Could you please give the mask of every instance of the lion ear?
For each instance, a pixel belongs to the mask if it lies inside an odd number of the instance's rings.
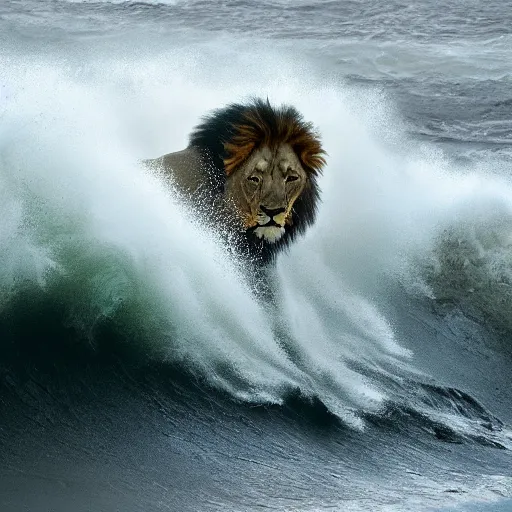
[[[249,157],[253,150],[255,146],[255,142],[247,141],[240,144],[229,142],[224,143],[224,148],[228,156],[228,157],[223,160],[225,172],[226,172],[227,176],[230,176],[236,168],[244,162]]]
[[[312,154],[307,151],[303,151],[300,158],[304,164],[313,174],[317,174],[322,173],[322,170],[326,163],[326,161],[323,155],[325,153],[322,149],[320,153]]]
[[[326,153],[323,149],[319,140],[314,134],[309,133],[302,137],[298,144],[295,145],[294,149],[303,165],[308,171],[314,175],[320,174],[326,163],[325,157]]]

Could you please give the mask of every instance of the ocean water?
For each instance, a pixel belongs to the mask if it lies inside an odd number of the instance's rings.
[[[512,182],[511,7],[509,2],[355,2],[271,0],[259,3],[237,1],[7,0],[0,4],[0,511],[250,511],[264,509],[288,511],[512,511]],[[316,225],[275,263],[276,305],[259,302],[230,251],[175,194],[169,183],[143,168],[141,160],[184,148],[190,131],[207,111],[254,96],[294,105],[318,128],[329,159],[320,182],[322,201]]]

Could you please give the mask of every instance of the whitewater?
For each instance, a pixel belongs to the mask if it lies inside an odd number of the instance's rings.
[[[465,26],[457,22],[463,14],[455,4],[441,28],[423,3],[397,17],[397,7],[366,3],[366,12],[325,2],[266,2],[261,20],[253,5],[221,1],[215,8],[202,2],[61,1],[21,4],[9,1],[0,8],[0,369],[0,504],[2,510],[230,510],[467,511],[512,509],[511,406],[512,209],[510,100],[507,94],[510,35],[500,21]],[[189,132],[208,111],[255,96],[293,105],[319,129],[328,157],[320,184],[322,200],[316,225],[278,260],[271,276],[276,287],[275,304],[259,300],[236,258],[194,210],[182,203],[168,180],[142,166],[142,160],[185,148]],[[301,39],[296,33],[304,16],[315,16]],[[335,22],[349,19],[340,40]],[[267,24],[283,18],[288,22],[270,31]]]

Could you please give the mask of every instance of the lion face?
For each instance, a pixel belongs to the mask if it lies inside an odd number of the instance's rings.
[[[256,149],[245,162],[228,177],[226,183],[226,195],[229,203],[234,206],[240,221],[246,231],[269,243],[275,243],[285,234],[287,226],[291,225],[293,205],[302,193],[306,185],[308,178],[296,154],[289,144],[282,144],[273,150],[266,146]]]

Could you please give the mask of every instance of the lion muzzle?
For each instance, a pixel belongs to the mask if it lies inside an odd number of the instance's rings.
[[[282,208],[270,209],[260,205],[260,211],[257,216],[258,224],[261,225],[265,225],[269,223],[274,223],[280,226],[284,226],[286,217],[286,209]]]
[[[260,211],[257,215],[257,222],[258,226],[254,229],[254,233],[258,238],[263,239],[270,243],[273,243],[277,241],[284,235],[285,231],[284,225],[286,218],[286,212],[284,208],[274,209],[268,209],[262,206]]]

